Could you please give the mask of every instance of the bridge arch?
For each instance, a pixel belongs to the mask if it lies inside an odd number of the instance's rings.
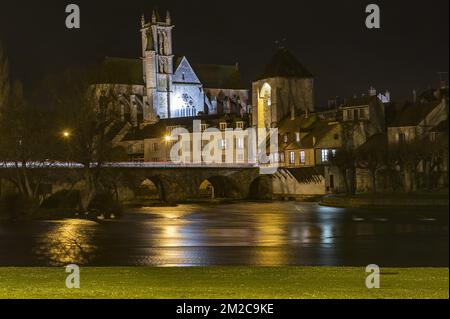
[[[205,198],[219,198],[236,199],[241,197],[240,194],[239,189],[233,179],[229,177],[220,175],[215,175],[206,178],[201,181],[198,187],[199,196]]]
[[[248,196],[249,199],[260,200],[268,200],[273,198],[273,193],[272,180],[271,176],[267,175],[263,175],[256,177],[250,184]]]

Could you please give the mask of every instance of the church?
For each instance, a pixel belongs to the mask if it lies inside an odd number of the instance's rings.
[[[234,114],[241,116],[249,112],[249,92],[241,82],[238,64],[232,65],[197,64],[192,66],[185,56],[175,57],[173,50],[172,34],[174,27],[169,10],[162,19],[157,10],[153,10],[150,21],[146,21],[145,16],[141,16],[141,26],[142,46],[141,59],[111,58],[106,58],[102,67],[115,77],[110,81],[104,85],[113,86],[119,97],[119,101],[122,118],[136,125],[141,124],[150,124],[165,119],[187,118],[200,116]]]

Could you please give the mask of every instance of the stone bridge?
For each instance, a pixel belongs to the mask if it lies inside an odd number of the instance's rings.
[[[120,199],[130,199],[136,196],[144,182],[149,181],[157,188],[160,200],[168,202],[180,202],[190,199],[201,198],[200,187],[206,180],[214,189],[214,193],[216,198],[246,199],[250,198],[261,199],[271,198],[272,183],[270,175],[261,175],[259,168],[251,165],[233,166],[179,166],[175,165],[127,164],[122,163],[121,165],[110,165],[102,168],[102,176],[109,184],[114,184]],[[83,168],[79,166],[54,165],[50,167],[39,167],[33,168],[39,171],[48,186],[48,193],[70,188],[82,188],[81,184],[82,179],[81,175]],[[6,177],[5,172],[11,171],[11,168],[0,167],[0,176]]]

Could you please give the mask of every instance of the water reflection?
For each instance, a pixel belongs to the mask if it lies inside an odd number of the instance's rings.
[[[313,204],[284,203],[240,203],[229,205],[181,205],[177,207],[147,208],[129,211],[123,220],[95,222],[76,220],[22,224],[11,226],[0,224],[0,266],[86,264],[100,266],[124,266],[128,265],[159,266],[253,265],[264,266],[287,265],[366,265],[372,263],[395,266],[437,266],[448,265],[448,215],[439,213],[432,217],[435,221],[423,221],[423,214],[411,212],[398,216],[390,211],[379,212],[355,211],[323,207]]]
[[[95,231],[98,225],[94,222],[81,220],[70,220],[53,223],[55,225],[46,233],[42,234],[41,240],[37,244],[33,252],[41,259],[45,259],[49,265],[56,266],[71,264],[72,263],[80,265],[88,264],[94,258],[96,247],[93,242]]]

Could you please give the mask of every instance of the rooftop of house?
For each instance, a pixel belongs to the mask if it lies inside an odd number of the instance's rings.
[[[294,119],[286,118],[279,124],[279,133],[282,140],[280,144],[286,150],[314,148],[318,144],[331,132],[334,130],[339,123],[334,121],[317,119],[316,115],[313,113],[307,117],[304,115],[298,116]],[[288,132],[288,143],[284,143],[284,136]],[[296,133],[300,133],[300,141],[297,141],[296,137]]]
[[[157,138],[162,138],[167,135],[167,128],[177,126],[185,128],[191,133],[193,129],[193,121],[197,120],[201,121],[201,124],[206,124],[210,127],[218,127],[220,123],[227,123],[229,128],[235,128],[235,123],[241,121],[248,124],[248,119],[235,115],[206,115],[204,116],[200,116],[188,118],[161,119],[156,123],[147,125],[141,128],[137,127],[130,130],[123,139],[125,141],[133,141]]]
[[[407,105],[399,112],[393,121],[390,125],[390,127],[403,127],[416,126],[427,117],[427,115],[431,113],[434,109],[440,105],[441,101],[431,101],[433,102],[419,103]]]

